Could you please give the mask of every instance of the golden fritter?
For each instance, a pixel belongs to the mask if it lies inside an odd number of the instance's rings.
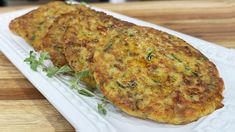
[[[96,13],[96,12],[85,6],[81,5],[76,11],[65,14],[57,18],[55,22],[50,28],[47,34],[43,40],[43,46],[45,51],[48,51],[54,64],[58,66],[61,66],[68,63],[75,72],[80,72],[86,70],[88,70],[87,63],[84,63],[84,61],[79,61],[78,63],[78,58],[82,58],[83,56],[81,52],[77,51],[75,47],[71,47],[71,44],[67,44],[65,41],[70,37],[75,35],[76,34],[83,34],[79,32],[82,31],[81,28],[87,28],[89,25],[86,24],[86,20],[85,20],[88,15],[94,17],[95,17]],[[87,84],[92,87],[96,87],[96,84],[93,77],[91,75],[86,77],[81,78],[81,80]],[[80,38],[70,38],[68,39],[74,43],[81,41],[80,40]],[[87,40],[91,39],[91,37],[88,37]],[[71,29],[74,31],[69,31],[67,30]],[[65,47],[65,52],[63,47]],[[69,35],[64,35],[67,34]],[[66,36],[68,37],[63,37]],[[65,57],[66,54],[66,59]]]
[[[64,37],[65,33],[69,27],[75,27],[76,29],[76,25],[79,23],[77,21],[78,17],[82,17],[84,13],[88,14],[93,12],[90,9],[85,6],[81,5],[77,5],[77,10],[69,13],[64,14],[59,17],[55,20],[53,24],[49,29],[47,33],[43,39],[43,46],[44,50],[48,52],[50,54],[53,64],[57,66],[62,66],[66,64],[67,64],[64,53],[63,52]],[[79,31],[79,29],[76,30]]]
[[[76,10],[77,6],[71,5],[65,4],[67,3],[56,1],[58,2],[51,2],[38,8],[24,15],[17,18],[12,21],[11,22],[9,26],[12,32],[13,32],[17,34],[23,38],[30,44],[34,47],[35,50],[39,50],[43,49],[42,46],[42,39],[45,35],[47,33],[48,29],[53,23],[56,18],[61,15],[72,11]]]
[[[59,44],[63,44],[64,52],[63,52],[68,63],[72,69],[76,72],[80,72],[86,70],[90,70],[88,66],[90,65],[88,65],[92,60],[93,55],[94,47],[99,41],[99,39],[106,36],[103,31],[104,30],[102,25],[107,26],[111,26],[113,22],[112,23],[113,19],[112,17],[100,12],[97,12],[93,10],[86,7],[84,7],[88,9],[84,11],[78,11],[71,13],[67,14],[68,19],[72,14],[73,18],[69,23],[73,23],[74,24],[68,24],[73,26],[67,26],[66,28],[66,32],[64,33],[64,37],[61,43]],[[94,87],[96,84],[94,79],[92,75],[88,76],[82,80]],[[64,20],[64,19],[66,18],[60,18]],[[57,46],[58,48],[58,45],[54,45]],[[90,73],[92,72],[91,70]]]
[[[157,30],[149,28],[137,26],[123,21],[118,20],[103,13],[97,12],[97,16],[86,16],[81,19],[75,19],[79,22],[74,27],[68,28],[65,34],[65,38],[64,49],[66,57],[70,64],[73,68],[83,70],[88,68],[93,74],[97,84],[104,96],[112,102],[116,106],[125,112],[136,117],[145,118],[164,123],[179,124],[185,124],[196,120],[214,111],[219,108],[223,107],[222,101],[223,81],[219,76],[215,65],[197,50],[179,38]]]
[[[164,123],[177,124],[183,124],[191,122],[211,113],[217,109],[223,107],[222,100],[222,92],[224,87],[223,82],[219,75],[215,65],[207,58],[197,50],[179,38],[157,30],[150,28],[138,26],[133,24],[116,19],[101,12],[96,12],[90,9],[85,9],[65,14],[56,20],[56,26],[52,26],[44,42],[50,42],[48,46],[44,46],[55,56],[53,62],[57,62],[62,58],[67,61],[72,68],[77,72],[88,70],[91,72],[90,76],[83,79],[90,84],[97,85],[105,97],[127,114],[141,118],[148,119]],[[53,42],[57,43],[54,46]],[[59,57],[58,61],[56,57]]]
[[[130,26],[132,27],[121,29],[119,34],[113,37],[110,34],[109,37],[102,38],[96,48],[93,58],[93,63],[90,64],[91,69],[93,69],[95,79],[97,84],[105,97],[110,100],[113,104],[125,112],[131,115],[164,123],[177,124],[183,124],[191,122],[211,113],[217,109],[223,107],[222,100],[222,92],[224,87],[222,79],[219,76],[216,66],[197,50],[179,38],[157,30],[138,26]]]

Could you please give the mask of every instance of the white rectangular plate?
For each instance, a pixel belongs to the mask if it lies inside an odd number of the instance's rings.
[[[96,100],[86,97],[80,95],[66,86],[56,78],[49,78],[41,71],[35,72],[30,69],[29,65],[22,61],[27,57],[30,50],[34,49],[21,38],[11,33],[8,27],[11,20],[28,12],[33,9],[22,10],[10,13],[0,15],[0,49],[6,56],[28,79],[50,102],[74,127],[77,131],[82,132],[144,132],[142,131],[151,132],[163,131],[166,132],[183,132],[181,131],[190,132],[219,132],[223,131],[230,132],[235,129],[235,79],[234,81],[235,73],[235,50],[229,49],[215,45],[215,44],[198,39],[166,28],[149,23],[112,12],[92,7],[94,10],[103,11],[117,18],[134,23],[138,25],[146,26],[161,30],[173,35],[175,35],[183,39],[206,55],[211,61],[215,63],[225,83],[224,99],[223,102],[225,106],[211,114],[198,120],[198,121],[185,125],[174,125],[162,124],[146,120],[135,118],[114,110],[109,110],[106,116],[103,116],[98,113],[96,109]]]

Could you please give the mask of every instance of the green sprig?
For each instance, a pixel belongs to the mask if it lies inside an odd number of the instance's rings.
[[[40,67],[42,68],[44,72],[46,72],[48,77],[56,77],[61,81],[72,88],[76,90],[77,90],[78,93],[84,96],[91,97],[93,97],[102,101],[102,103],[97,105],[98,112],[105,115],[107,112],[105,108],[104,107],[106,103],[110,103],[111,102],[104,97],[99,95],[97,95],[91,91],[85,88],[81,88],[78,83],[79,82],[81,78],[86,77],[90,75],[90,71],[88,70],[86,70],[79,72],[74,73],[72,79],[68,80],[69,79],[66,79],[62,76],[61,75],[66,73],[70,73],[71,76],[72,70],[69,66],[66,65],[59,68],[60,67],[52,66],[47,66],[44,64],[46,59],[47,60],[51,58],[47,52],[41,52],[38,58],[36,53],[32,51],[30,51],[29,56],[24,61],[24,62],[28,62],[32,70],[35,71]]]
[[[104,115],[108,114],[107,113],[106,109],[104,107],[104,103],[100,104],[97,105],[98,112]]]

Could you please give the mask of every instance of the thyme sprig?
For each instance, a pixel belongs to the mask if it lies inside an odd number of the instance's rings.
[[[107,112],[104,106],[108,103],[110,103],[110,101],[106,99],[106,98],[89,90],[80,86],[79,85],[80,79],[84,77],[86,77],[90,75],[90,71],[89,70],[85,70],[80,72],[73,73],[72,69],[69,66],[65,65],[61,67],[51,66],[49,66],[45,65],[45,61],[50,59],[50,57],[48,53],[46,52],[41,52],[38,56],[36,52],[30,51],[29,56],[23,61],[29,63],[30,67],[33,71],[37,71],[39,67],[40,68],[45,72],[48,77],[55,77],[65,84],[71,88],[76,90],[79,94],[88,97],[92,97],[100,101],[101,101],[101,103],[97,103],[97,106],[98,112],[105,115]],[[67,73],[73,76],[69,79],[66,79],[65,76],[62,75],[65,74]]]

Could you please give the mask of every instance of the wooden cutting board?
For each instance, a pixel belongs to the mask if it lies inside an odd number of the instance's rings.
[[[190,35],[216,43],[223,46],[231,48],[235,48],[235,3],[233,0],[227,1],[202,1],[198,2],[193,0],[191,1],[170,1],[148,2],[134,2],[122,4],[93,4],[96,6],[133,17],[167,27]],[[36,89],[7,59],[1,52],[0,55],[0,131],[40,131],[74,131],[74,129],[56,110]],[[16,7],[0,8],[0,13],[21,9],[28,8],[28,7]]]

